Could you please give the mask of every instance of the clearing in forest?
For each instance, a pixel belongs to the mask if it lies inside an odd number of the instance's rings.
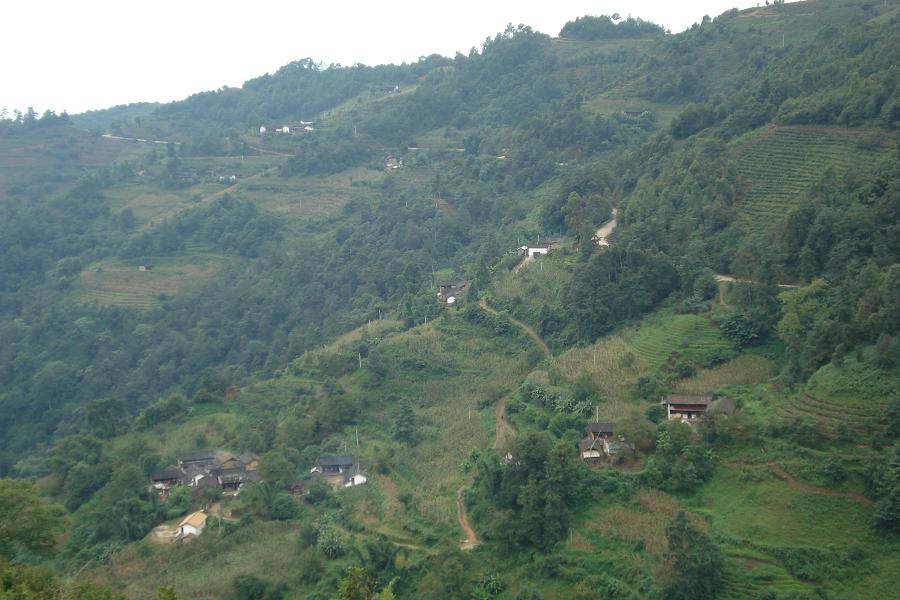
[[[159,305],[161,295],[169,296],[176,295],[189,286],[212,278],[221,270],[226,260],[223,255],[191,252],[152,260],[143,265],[136,261],[124,261],[116,259],[108,259],[91,264],[80,275],[81,290],[80,297],[81,302],[124,306],[141,309],[149,309]]]

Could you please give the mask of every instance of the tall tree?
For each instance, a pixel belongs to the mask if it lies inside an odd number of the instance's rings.
[[[51,503],[40,497],[31,484],[22,480],[0,479],[0,558],[10,560],[21,550],[43,554],[49,554],[64,526],[64,510],[60,506]]]
[[[685,512],[681,511],[670,523],[667,528],[667,540],[668,544],[667,557],[674,570],[674,577],[666,590],[666,597],[675,600],[702,600],[715,598],[720,584],[723,559],[719,547],[698,527],[690,523]]]

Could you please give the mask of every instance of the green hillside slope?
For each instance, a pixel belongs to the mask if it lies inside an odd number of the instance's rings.
[[[133,599],[454,598],[890,598],[898,583],[900,391],[900,193],[898,12],[889,2],[818,0],[729,11],[675,35],[633,18],[583,17],[567,24],[557,37],[512,25],[467,55],[431,56],[406,65],[326,67],[306,58],[244,84],[161,106],[137,105],[76,117],[28,114],[0,122],[0,597]],[[717,398],[702,418],[668,421],[664,399],[673,393]],[[183,518],[208,519],[202,534],[177,541]],[[210,466],[177,465],[186,453],[216,454]]]

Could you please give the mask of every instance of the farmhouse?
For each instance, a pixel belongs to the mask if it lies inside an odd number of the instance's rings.
[[[463,280],[438,280],[438,299],[447,304],[455,304],[459,296],[465,288],[467,284],[467,282]]]
[[[326,455],[319,458],[315,467],[310,470],[313,480],[321,479],[330,484],[333,488],[348,487],[365,484],[368,480],[360,465],[353,456],[343,455]]]
[[[621,435],[617,440],[614,436],[616,428],[616,422],[592,422],[587,427],[587,435],[579,444],[579,448],[583,461],[592,466],[597,464],[605,458],[625,454],[626,449],[631,447]]]
[[[684,422],[691,422],[703,416],[715,398],[710,395],[699,396],[683,395],[667,395],[661,401],[661,405],[666,409],[667,420],[680,420]]]
[[[254,453],[250,452],[245,452],[238,456],[238,460],[243,464],[245,469],[249,471],[258,469],[260,459],[258,455]]]
[[[384,164],[384,168],[387,170],[397,170],[403,167],[403,161],[394,156],[390,156],[385,159]]]
[[[181,540],[192,537],[197,537],[202,534],[206,524],[207,516],[203,511],[197,511],[184,518],[178,525],[178,531],[175,537],[176,540]]]
[[[205,450],[201,451],[176,455],[177,466],[182,470],[186,468],[193,467],[205,468],[213,464],[217,460],[216,453],[211,450]]]
[[[341,474],[349,470],[353,467],[355,460],[353,456],[345,455],[325,455],[318,458],[317,465],[310,472],[318,472],[326,475]]]
[[[643,109],[626,109],[622,111],[624,116],[631,118],[638,118],[648,113]]]
[[[539,242],[534,244],[524,245],[519,249],[521,254],[527,257],[533,258],[539,255],[545,255],[549,254],[552,244],[548,242]]]
[[[172,486],[179,485],[182,481],[183,473],[178,467],[173,465],[161,470],[151,473],[150,479],[153,487],[158,490],[167,489]]]

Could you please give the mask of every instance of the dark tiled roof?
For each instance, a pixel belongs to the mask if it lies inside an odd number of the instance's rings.
[[[242,463],[247,464],[254,461],[259,461],[259,457],[257,454],[250,452],[244,452],[238,456],[238,460]]]
[[[615,432],[616,422],[593,422],[588,425],[588,432],[593,433],[606,433],[611,434]]]
[[[338,466],[351,465],[355,462],[355,458],[353,456],[345,455],[325,455],[318,458],[318,466]]]
[[[215,451],[210,450],[186,453],[177,455],[176,459],[181,462],[188,462],[211,461],[216,459]]]
[[[709,405],[713,400],[713,396],[709,395],[703,396],[681,395],[667,395],[665,401],[669,404],[686,404]]]
[[[163,481],[168,480],[177,479],[181,478],[183,474],[179,469],[175,468],[169,468],[152,473],[150,477],[151,481]]]

